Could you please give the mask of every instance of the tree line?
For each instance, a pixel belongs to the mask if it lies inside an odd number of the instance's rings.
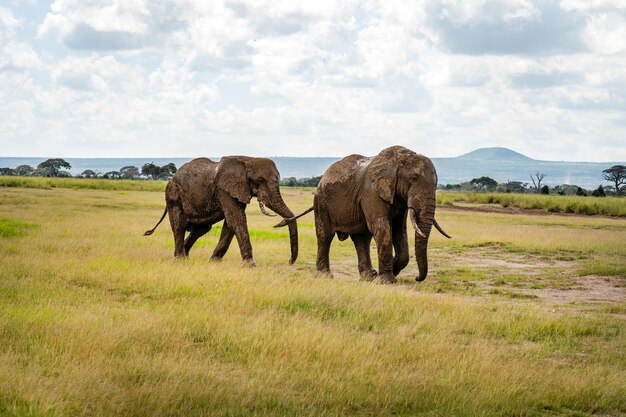
[[[171,178],[177,170],[175,163],[169,163],[160,167],[152,162],[143,165],[140,170],[137,166],[125,166],[117,170],[101,173],[91,169],[87,169],[74,177],[78,178],[126,179],[141,179],[162,180]],[[36,168],[28,165],[21,165],[14,168],[0,168],[0,175],[15,176],[61,177],[72,177],[71,173],[66,170],[71,169],[70,163],[60,158],[52,158],[38,164]]]
[[[542,181],[547,177],[547,174],[538,172],[530,176],[531,182],[513,181],[508,181],[504,183],[499,183],[495,180],[486,176],[475,178],[467,182],[459,184],[454,184],[440,185],[438,189],[454,191],[477,192],[527,193],[570,195],[603,197],[609,195],[622,195],[626,190],[626,166],[622,165],[615,165],[602,171],[602,179],[613,184],[610,185],[599,185],[597,189],[588,190],[576,185],[563,184],[551,187],[547,185],[541,185]]]
[[[612,184],[605,186],[600,185],[597,189],[587,190],[575,185],[564,184],[551,187],[541,184],[548,174],[538,172],[530,176],[531,182],[511,181],[500,183],[490,177],[484,176],[459,184],[440,185],[438,189],[472,192],[479,192],[530,193],[590,196],[622,195],[626,190],[626,165],[615,165],[602,171],[602,178]],[[137,166],[125,166],[116,171],[101,173],[91,169],[87,169],[74,177],[80,178],[129,179],[141,179],[164,180],[171,178],[177,171],[176,165],[172,162],[160,167],[152,162],[143,165],[140,170]],[[53,158],[42,162],[35,168],[28,165],[21,165],[14,168],[0,168],[0,175],[14,176],[73,177],[67,169],[71,169],[71,165],[62,158]],[[302,178],[288,177],[281,180],[279,185],[289,187],[317,187],[321,179],[321,175]]]

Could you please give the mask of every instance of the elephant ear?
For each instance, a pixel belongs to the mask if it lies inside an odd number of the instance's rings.
[[[393,203],[397,181],[398,164],[396,159],[390,159],[382,157],[380,155],[373,158],[368,168],[369,177],[380,197],[391,204]]]
[[[250,202],[252,195],[250,187],[248,183],[246,166],[243,161],[232,157],[223,157],[219,164],[215,179],[217,186],[225,191],[242,203],[248,204]]]

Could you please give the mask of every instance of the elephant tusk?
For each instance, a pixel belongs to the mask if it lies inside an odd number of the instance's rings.
[[[433,223],[436,229],[444,236],[450,239],[451,238],[440,226],[437,222],[438,221],[434,220]]]
[[[263,202],[259,200],[259,207],[262,213],[267,216],[271,217],[275,217],[278,215],[270,213],[267,211]]]
[[[427,237],[420,229],[416,221],[416,214],[413,208],[409,208],[409,215],[412,225],[417,233],[418,234],[423,238],[426,239]]]

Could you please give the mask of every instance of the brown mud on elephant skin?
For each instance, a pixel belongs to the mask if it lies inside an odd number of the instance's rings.
[[[292,219],[286,219],[277,226],[288,224],[313,209],[318,247],[316,266],[319,273],[330,273],[329,249],[335,234],[341,240],[351,237],[357,253],[359,272],[362,280],[393,283],[397,275],[409,264],[409,249],[406,222],[409,211],[415,229],[416,259],[419,271],[416,281],[425,280],[428,271],[427,252],[428,238],[435,221],[435,193],[437,185],[437,174],[430,159],[401,146],[391,146],[372,158],[354,154],[332,164],[323,176],[317,188],[313,207]],[[377,272],[372,266],[370,255],[371,238],[375,240],[378,253],[379,267]],[[441,227],[437,224],[435,228],[447,236]]]
[[[145,232],[145,236],[152,234],[168,213],[175,242],[175,258],[186,258],[197,239],[210,231],[213,224],[224,220],[220,237],[211,259],[220,260],[226,253],[234,237],[237,239],[244,266],[255,266],[245,211],[252,197],[257,198],[263,214],[270,215],[266,208],[270,209],[285,219],[292,219],[295,215],[285,204],[279,189],[279,174],[274,162],[266,158],[257,158],[242,156],[227,156],[216,162],[206,158],[197,158],[181,166],[166,186],[166,208],[161,218],[154,228]],[[289,222],[290,247],[291,251],[290,264],[294,263],[298,256],[298,243],[297,224],[295,220]]]

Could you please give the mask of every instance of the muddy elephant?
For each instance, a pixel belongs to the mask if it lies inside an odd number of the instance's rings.
[[[293,213],[284,202],[279,189],[279,172],[271,159],[240,156],[222,157],[218,163],[206,158],[197,158],[181,166],[168,183],[165,190],[166,207],[162,217],[153,229],[146,231],[144,235],[151,235],[168,212],[175,243],[174,257],[187,257],[196,240],[208,232],[214,223],[224,220],[219,241],[212,255],[212,260],[219,260],[225,255],[234,236],[236,236],[244,264],[254,265],[254,261],[247,224],[245,210],[252,197],[256,197],[262,212],[267,215],[273,215],[266,210],[265,206],[284,218],[293,218]],[[289,231],[291,250],[290,263],[294,263],[298,255],[298,246],[297,223],[289,222]],[[186,232],[190,233],[185,237]]]
[[[401,146],[392,146],[382,151],[376,156],[351,155],[332,164],[323,175],[316,192],[313,207],[301,214],[314,210],[317,241],[317,271],[330,272],[329,255],[330,246],[335,234],[342,241],[350,237],[357,252],[359,272],[363,280],[372,280],[376,278],[383,283],[393,283],[397,275],[409,264],[409,253],[406,221],[408,216],[415,231],[415,254],[419,271],[417,281],[425,280],[428,271],[427,248],[430,232],[433,225],[444,235],[449,238],[435,220],[437,176],[434,166],[430,159]],[[370,255],[370,245],[372,236],[376,242],[379,264],[379,271],[373,270]],[[276,226],[289,225],[289,218]]]

